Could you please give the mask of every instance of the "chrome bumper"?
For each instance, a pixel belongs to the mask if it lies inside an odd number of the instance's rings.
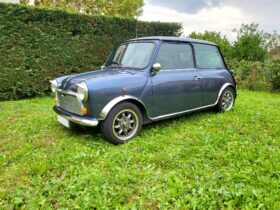
[[[57,106],[54,106],[53,109],[57,114],[61,116],[74,123],[85,126],[89,126],[93,127],[98,125],[99,121],[95,118],[93,118],[77,116],[66,111],[62,109]]]

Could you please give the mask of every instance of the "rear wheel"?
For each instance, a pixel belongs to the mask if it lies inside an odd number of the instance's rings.
[[[217,106],[217,110],[220,112],[230,111],[234,105],[235,101],[235,92],[232,87],[227,87],[222,93],[219,99]]]
[[[101,130],[108,142],[115,144],[122,144],[136,136],[141,130],[142,126],[142,115],[140,111],[137,106],[131,103],[125,102],[123,103],[117,104],[109,113],[105,120],[101,123]]]

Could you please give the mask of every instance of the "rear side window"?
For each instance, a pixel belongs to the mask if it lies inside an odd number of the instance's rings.
[[[160,48],[157,58],[156,63],[160,63],[162,67],[162,70],[183,69],[195,68],[194,67],[194,63],[193,58],[192,49],[190,45],[186,43],[163,43]]]
[[[195,48],[197,67],[200,68],[209,68],[218,69],[225,68],[223,60],[221,55],[220,52],[216,46],[201,44],[194,44]]]

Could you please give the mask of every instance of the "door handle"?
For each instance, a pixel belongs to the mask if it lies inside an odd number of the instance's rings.
[[[196,76],[195,75],[194,80],[199,80],[203,78],[200,76]]]

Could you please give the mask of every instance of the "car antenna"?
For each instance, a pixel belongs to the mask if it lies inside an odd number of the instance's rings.
[[[136,15],[136,28],[135,35],[135,39],[137,39],[138,35],[138,17]]]
[[[133,59],[133,65],[135,65],[135,52],[136,40],[138,36],[138,16],[134,16],[136,17],[136,27],[135,32],[134,45],[134,49],[133,54],[134,52]]]

